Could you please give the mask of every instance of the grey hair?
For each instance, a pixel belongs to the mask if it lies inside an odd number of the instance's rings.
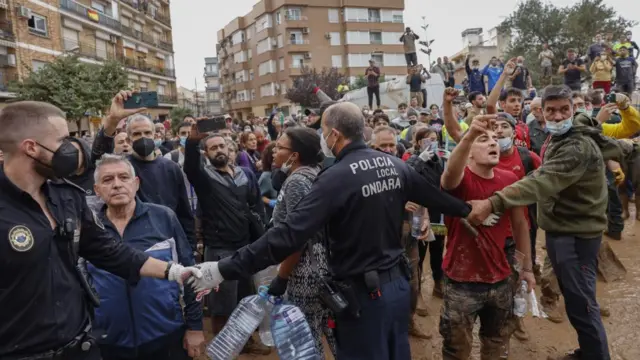
[[[144,115],[140,114],[135,114],[128,117],[126,123],[126,131],[128,135],[131,135],[130,130],[131,125],[134,123],[142,121],[147,121],[151,126],[151,128],[155,130],[155,125],[152,120],[148,117]]]
[[[375,143],[378,134],[385,132],[389,133],[396,139],[395,137],[396,133],[394,129],[388,126],[381,126],[376,128],[375,128],[372,133],[371,142]]]
[[[135,177],[136,175],[135,170],[131,163],[125,156],[113,154],[103,154],[101,158],[96,162],[94,174],[94,183],[98,184],[99,180],[99,171],[102,166],[113,164],[118,164],[122,163],[126,164],[129,168],[130,176]]]
[[[364,137],[364,128],[365,120],[361,110],[357,105],[349,102],[342,102],[329,106],[324,112],[322,117],[328,127],[336,129],[346,138],[352,141],[362,140]]]

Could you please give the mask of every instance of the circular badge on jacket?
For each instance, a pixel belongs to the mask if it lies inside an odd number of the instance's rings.
[[[9,232],[8,238],[13,249],[19,252],[24,252],[28,251],[32,248],[34,243],[34,239],[32,234],[30,230],[25,226],[21,225],[17,225],[12,228]]]

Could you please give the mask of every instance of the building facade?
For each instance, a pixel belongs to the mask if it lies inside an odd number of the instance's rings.
[[[406,64],[403,47],[399,40],[404,30],[403,18],[404,0],[262,0],[254,6],[250,13],[235,19],[218,32],[218,53],[222,99],[225,110],[241,120],[251,114],[262,116],[268,115],[274,106],[282,108],[285,113],[296,110],[284,96],[296,76],[300,76],[302,67],[312,67],[318,69],[325,67],[336,67],[353,81],[359,75],[364,75],[369,59],[374,58],[387,78],[406,75]]]
[[[196,117],[207,116],[205,105],[205,100],[206,96],[204,91],[198,91],[193,89],[189,89],[181,86],[178,89],[178,106],[189,110]]]
[[[218,115],[224,112],[221,99],[219,69],[218,58],[214,57],[207,57],[205,60],[204,76],[205,82],[205,104],[204,106],[206,115]]]
[[[0,85],[5,86],[7,81],[29,76],[30,68],[36,71],[62,54],[73,53],[80,56],[80,60],[89,63],[99,64],[108,59],[119,60],[127,70],[130,88],[142,91],[158,91],[160,107],[156,109],[149,109],[149,115],[155,118],[164,118],[177,103],[176,81],[174,68],[171,21],[168,0],[0,0],[0,60],[2,75]]]
[[[502,57],[507,50],[509,45],[510,38],[508,34],[502,34],[498,32],[497,26],[484,33],[483,28],[472,28],[464,30],[461,35],[463,48],[449,58],[456,66],[455,77],[456,84],[461,84],[465,78],[466,74],[464,63],[468,54],[473,54],[474,59],[478,59],[482,67],[488,64],[492,57]]]

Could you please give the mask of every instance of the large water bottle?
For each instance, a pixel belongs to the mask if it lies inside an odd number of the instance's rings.
[[[304,315],[298,307],[290,304],[277,304],[274,308],[271,315],[271,329],[274,337],[276,349],[281,360],[322,360],[317,351],[312,333]]]
[[[220,360],[230,360],[234,359],[238,356],[252,334],[265,316],[266,312],[266,305],[268,297],[266,288],[261,288],[258,295],[254,295],[243,298],[232,313],[223,329],[221,331],[207,347],[207,354],[211,359]]]
[[[525,296],[527,293],[527,283],[523,280],[518,291],[516,293],[514,297],[514,315],[520,317],[524,317],[527,311],[527,300]]]
[[[416,238],[420,236],[422,231],[422,224],[424,216],[425,211],[424,207],[420,206],[417,210],[413,212],[412,217],[411,231],[411,235]]]
[[[266,302],[265,306],[266,306],[265,316],[259,326],[259,336],[262,343],[266,346],[273,347],[274,343],[273,337],[271,331],[271,319],[270,315],[274,305],[270,302]],[[273,265],[253,275],[254,283],[257,289],[264,287],[268,287],[278,273],[278,265]]]

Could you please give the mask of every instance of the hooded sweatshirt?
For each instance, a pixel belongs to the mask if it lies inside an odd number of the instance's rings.
[[[566,134],[559,136],[551,136],[544,152],[542,165],[530,175],[498,192],[490,198],[494,212],[503,213],[506,209],[538,203],[538,226],[548,232],[572,235],[585,238],[600,236],[607,226],[607,208],[608,200],[607,181],[605,176],[606,160],[615,160],[622,163],[631,154],[633,147],[626,143],[603,136],[596,121],[584,114],[574,115],[573,126]]]

